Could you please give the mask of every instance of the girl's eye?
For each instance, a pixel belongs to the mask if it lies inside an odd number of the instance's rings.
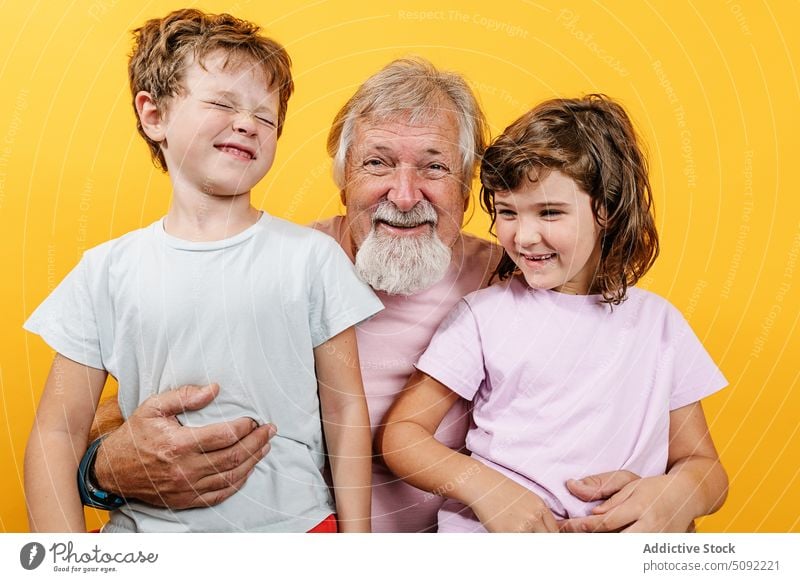
[[[509,209],[500,209],[498,210],[497,211],[497,215],[502,217],[505,218],[512,218],[516,216],[515,212]]]
[[[546,218],[554,218],[560,215],[564,214],[564,212],[560,210],[552,209],[546,209],[541,212],[541,215]]]

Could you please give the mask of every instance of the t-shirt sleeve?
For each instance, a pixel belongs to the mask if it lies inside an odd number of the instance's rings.
[[[670,344],[673,352],[674,366],[673,390],[670,399],[670,410],[674,410],[698,401],[720,390],[729,384],[681,313],[676,309],[672,308],[669,316]]]
[[[99,335],[89,282],[89,269],[85,255],[80,263],[72,270],[32,314],[23,326],[26,330],[39,335],[50,347],[67,358],[84,365],[99,369],[105,369],[101,352]]]
[[[417,369],[427,374],[467,400],[473,399],[485,377],[485,369],[479,330],[474,314],[466,300],[462,299],[444,319],[434,335],[427,349],[416,364]]]
[[[325,238],[320,244],[319,260],[312,265],[310,296],[309,321],[313,346],[316,347],[350,327],[369,318],[383,309],[383,305],[369,286],[359,279],[351,262],[341,248],[333,239],[318,233],[319,238]]]

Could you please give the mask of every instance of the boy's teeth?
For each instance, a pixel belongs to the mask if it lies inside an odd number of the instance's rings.
[[[555,253],[548,253],[550,254],[528,255],[523,255],[526,259],[531,260],[536,260],[538,261],[543,260],[547,260],[555,256]]]
[[[219,149],[227,153],[231,153],[240,157],[252,158],[252,155],[244,150],[237,148],[229,146],[223,146]]]

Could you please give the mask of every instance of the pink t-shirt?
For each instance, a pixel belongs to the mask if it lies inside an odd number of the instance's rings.
[[[414,364],[425,349],[441,321],[464,295],[485,287],[501,254],[499,247],[479,238],[463,233],[453,246],[453,258],[446,276],[433,287],[412,296],[389,295],[381,292],[376,292],[386,309],[357,326],[358,347],[364,388],[367,396],[373,435],[382,422],[384,416],[414,370]],[[395,476],[377,459],[373,466],[372,526],[374,532],[402,532],[435,531],[438,511],[443,499],[410,486]],[[436,435],[437,439],[453,448],[462,448],[469,420],[464,403],[459,403],[449,412]],[[338,216],[312,226],[337,240],[352,259],[353,251],[344,216]]]
[[[510,282],[495,285],[465,297],[445,319],[416,367],[473,403],[473,421],[465,444],[474,457],[538,494],[558,518],[586,516],[596,503],[585,503],[567,492],[565,480],[623,468],[642,476],[658,476],[666,471],[670,411],[694,403],[728,384],[681,314],[663,298],[635,287],[628,290],[628,300],[613,308],[598,302],[599,296],[581,296],[528,288],[524,281],[514,277]],[[479,531],[483,529],[469,510],[450,501],[440,514],[439,531]]]

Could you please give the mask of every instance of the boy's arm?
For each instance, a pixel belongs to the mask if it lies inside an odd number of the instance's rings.
[[[466,455],[454,451],[437,441],[433,435],[447,412],[460,397],[437,380],[421,372],[416,372],[410,379],[406,387],[390,409],[378,434],[378,445],[385,463],[397,475],[418,488],[458,500],[471,508],[488,531],[517,531],[558,532],[554,517],[542,500],[533,493],[501,474]]]
[[[696,402],[670,412],[670,438],[667,475],[634,480],[592,511],[595,515],[562,522],[561,531],[685,532],[690,529],[694,518],[713,513],[719,509],[727,496],[728,484],[727,476],[714,446],[700,402]]]
[[[351,327],[320,345],[314,351],[323,427],[331,466],[337,512],[337,518],[341,532],[371,532],[371,482],[372,470],[370,421],[360,371],[355,329]]]
[[[94,414],[95,409],[107,377],[107,372],[80,364],[56,353],[36,415],[25,455],[25,490],[31,532],[85,532],[85,523],[82,505],[78,494],[76,476],[79,461],[87,446],[87,438]]]

